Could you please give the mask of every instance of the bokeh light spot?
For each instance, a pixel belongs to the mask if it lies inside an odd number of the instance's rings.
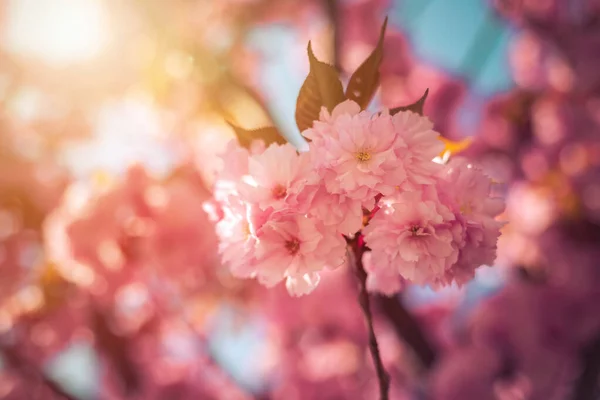
[[[16,53],[31,57],[40,58],[50,64],[57,65],[63,65],[86,60],[95,56],[107,45],[109,34],[107,13],[100,0],[10,0],[9,3],[4,45]]]

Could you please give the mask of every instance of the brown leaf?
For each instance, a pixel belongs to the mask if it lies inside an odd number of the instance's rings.
[[[264,127],[251,130],[247,130],[228,122],[234,131],[238,139],[239,143],[242,147],[249,148],[253,140],[258,139],[262,139],[268,147],[272,143],[285,144],[287,141],[275,127]]]
[[[383,45],[385,32],[387,25],[387,16],[382,26],[378,42],[375,48],[369,56],[358,68],[353,74],[350,79],[345,94],[346,98],[354,101],[364,109],[368,106],[379,85],[380,77],[379,69],[383,58]]]
[[[339,78],[338,73],[334,67],[326,63],[319,61],[315,56],[312,49],[310,40],[307,48],[310,66],[310,70],[300,90],[297,101],[295,117],[298,128],[301,132],[313,126],[313,121],[318,120],[322,106],[325,106],[330,112],[338,104],[345,100],[342,83]]]
[[[406,106],[403,106],[390,109],[390,115],[394,115],[401,111],[410,111],[423,115],[423,110],[426,98],[427,98],[429,89],[426,89],[426,90],[423,96],[418,100],[416,102]]]

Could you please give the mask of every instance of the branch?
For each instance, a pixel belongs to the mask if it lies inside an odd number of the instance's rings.
[[[434,348],[429,342],[416,319],[411,314],[403,305],[401,301],[396,297],[377,296],[377,302],[382,312],[392,324],[397,334],[408,346],[412,348],[418,358],[426,369],[430,369],[436,360],[436,353]]]
[[[326,0],[325,5],[326,9],[332,28],[333,32],[332,47],[333,64],[339,73],[342,71],[340,55],[342,43],[341,42],[341,33],[342,28],[341,25],[342,23],[340,13],[340,7],[337,0]]]
[[[582,351],[583,370],[575,385],[573,400],[595,400],[599,390],[598,384],[600,372],[600,338],[598,338]]]
[[[42,372],[29,363],[22,357],[18,353],[14,347],[8,346],[2,346],[0,350],[9,367],[18,372],[24,379],[29,384],[36,381],[42,384],[52,392],[58,398],[66,400],[75,400],[77,399],[65,391],[61,386],[50,379]]]
[[[380,395],[380,400],[389,400],[390,377],[383,365],[373,325],[373,319],[370,307],[370,301],[366,286],[367,275],[362,264],[362,256],[365,252],[365,248],[360,235],[349,243],[350,244],[354,257],[352,264],[354,272],[359,284],[359,293],[358,298],[360,306],[366,321],[369,333],[369,348],[376,370],[379,383]]]

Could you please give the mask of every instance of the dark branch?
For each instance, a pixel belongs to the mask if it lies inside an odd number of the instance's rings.
[[[394,297],[377,296],[377,302],[382,312],[392,324],[397,334],[413,351],[426,369],[430,369],[436,360],[436,353],[433,347],[427,339],[419,324],[409,311],[405,309],[402,303],[398,298]]]
[[[340,7],[337,0],[326,0],[325,4],[328,16],[330,20],[332,27],[333,32],[332,45],[333,55],[332,53],[333,63],[338,72],[342,71],[340,56],[341,48],[342,45],[341,40],[341,32],[342,28],[341,24]]]
[[[27,383],[39,382],[55,394],[58,398],[66,400],[75,400],[77,399],[65,391],[61,386],[50,379],[41,371],[22,357],[14,347],[10,346],[2,346],[0,350],[8,367],[18,373]]]
[[[598,338],[584,349],[582,355],[583,370],[575,385],[573,396],[573,400],[594,400],[598,397],[599,391],[600,361],[600,338]]]
[[[390,377],[383,365],[373,325],[373,319],[370,306],[370,301],[366,286],[367,275],[362,264],[362,256],[365,250],[364,246],[361,242],[361,237],[359,236],[350,242],[353,254],[352,267],[359,284],[359,293],[358,297],[359,303],[367,324],[369,335],[369,348],[376,370],[379,383],[380,395],[381,400],[389,400]]]

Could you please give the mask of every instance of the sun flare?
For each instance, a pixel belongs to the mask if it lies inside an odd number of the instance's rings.
[[[106,45],[109,39],[108,14],[103,3],[99,0],[10,0],[5,28],[5,46],[11,51],[24,56],[38,58],[50,64],[57,65],[65,65],[87,60],[97,55]]]

